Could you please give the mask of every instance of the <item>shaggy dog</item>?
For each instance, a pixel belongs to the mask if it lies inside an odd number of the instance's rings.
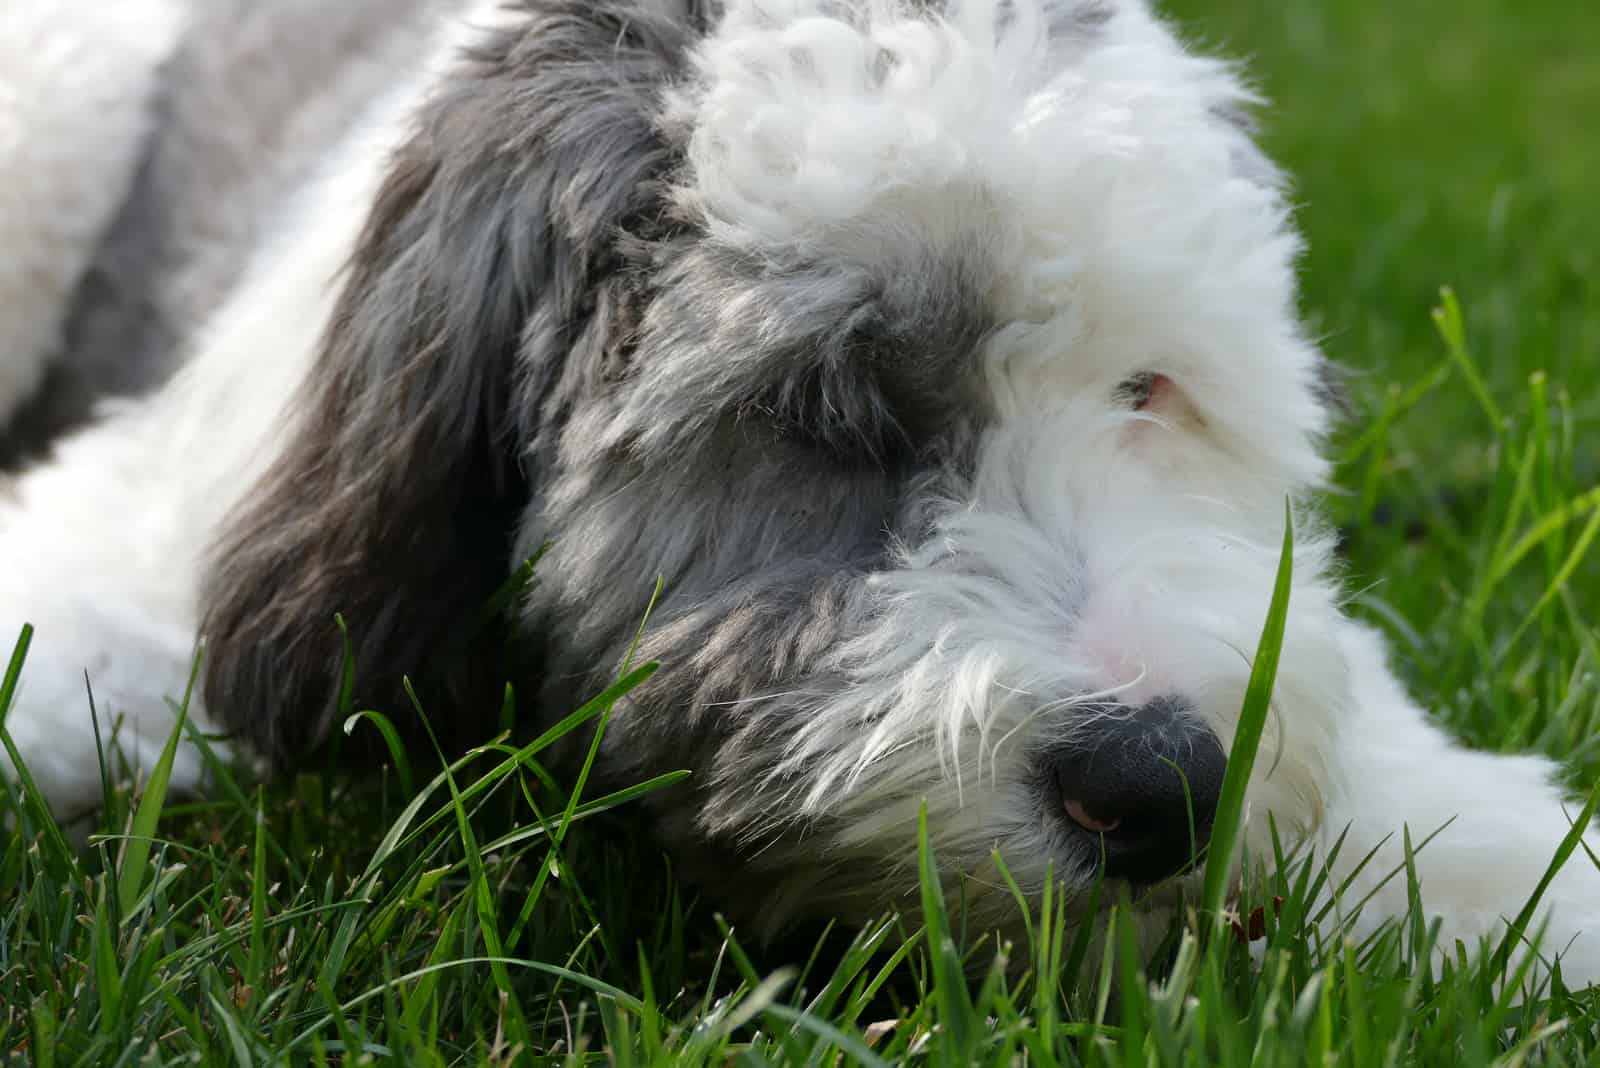
[[[603,741],[603,773],[618,780],[689,767],[691,782],[652,801],[654,830],[772,930],[807,912],[857,918],[914,902],[917,812],[926,803],[934,849],[977,923],[1012,924],[1017,913],[990,859],[997,849],[1028,894],[1054,876],[1082,895],[1099,873],[1143,889],[1152,924],[1182,898],[1184,864],[1206,836],[1278,563],[1287,499],[1295,510],[1294,581],[1274,706],[1248,793],[1247,836],[1264,851],[1272,829],[1331,865],[1352,903],[1372,894],[1357,930],[1406,910],[1400,832],[1432,839],[1416,857],[1425,904],[1444,921],[1441,945],[1498,936],[1532,891],[1571,824],[1549,762],[1466,752],[1431,723],[1390,673],[1379,636],[1346,617],[1313,497],[1325,482],[1331,375],[1295,317],[1294,234],[1279,174],[1252,144],[1248,93],[1228,65],[1190,54],[1140,0],[493,0],[421,20],[435,29],[284,194],[212,312],[186,325],[184,366],[157,392],[109,412],[20,476],[0,517],[0,627],[38,629],[9,729],[49,798],[65,807],[98,797],[84,670],[133,758],[149,763],[169,734],[198,635],[208,643],[196,717],[282,764],[329,732],[342,659],[334,613],[348,619],[362,700],[389,700],[399,675],[452,644],[521,561],[550,545],[516,617],[525,707],[548,723],[615,677],[660,575],[666,581],[638,653],[666,667],[617,707]],[[1563,953],[1569,981],[1600,979],[1600,874],[1579,855],[1544,895],[1545,953]],[[200,759],[184,751],[177,785],[202,787]]]

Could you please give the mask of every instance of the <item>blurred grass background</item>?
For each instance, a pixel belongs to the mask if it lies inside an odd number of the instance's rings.
[[[1593,419],[1600,404],[1600,45],[1600,4],[1554,0],[1409,0],[1399,3],[1317,0],[1169,0],[1164,6],[1196,45],[1242,60],[1271,105],[1261,113],[1264,144],[1290,173],[1309,250],[1304,267],[1306,311],[1336,359],[1385,379],[1418,377],[1438,357],[1438,340],[1427,315],[1441,284],[1452,284],[1461,297],[1475,350],[1497,392],[1521,390],[1530,371],[1542,368],[1571,391],[1580,414]],[[1431,402],[1425,420],[1438,440],[1416,446],[1433,460],[1449,460],[1451,438],[1471,431],[1472,405]]]
[[[1475,636],[1478,655],[1499,658],[1491,669],[1462,659],[1462,622],[1470,584],[1505,519],[1507,468],[1519,459],[1509,443],[1547,423],[1548,470],[1534,510],[1548,513],[1600,483],[1600,3],[1499,0],[1167,0],[1163,7],[1195,46],[1241,61],[1268,104],[1259,114],[1263,146],[1290,173],[1298,221],[1309,245],[1302,266],[1304,315],[1330,355],[1351,370],[1353,412],[1333,452],[1341,462],[1329,511],[1345,528],[1352,590],[1363,591],[1357,610],[1380,622],[1396,642],[1398,666],[1418,695],[1476,744],[1509,749],[1531,744],[1600,773],[1588,714],[1571,731],[1548,730],[1547,713],[1570,697],[1571,669],[1555,666],[1554,633],[1544,628],[1510,639],[1514,624],[1543,594],[1573,540],[1560,537],[1542,547],[1547,568],[1514,576],[1495,589],[1486,612],[1506,621],[1500,633]],[[1446,284],[1461,298],[1467,346],[1505,420],[1496,427],[1457,368],[1449,367],[1431,311]],[[1584,553],[1565,585],[1576,604],[1600,606],[1600,568]],[[1595,625],[1581,608],[1563,629],[1579,644],[1592,644]],[[1382,430],[1378,448],[1351,452],[1377,426]],[[1481,681],[1491,670],[1502,675],[1499,687]]]

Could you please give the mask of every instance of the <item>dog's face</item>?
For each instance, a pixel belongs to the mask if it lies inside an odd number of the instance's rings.
[[[522,616],[522,638],[542,651],[540,713],[558,715],[616,673],[659,575],[666,581],[642,645],[665,669],[616,710],[604,746],[612,775],[692,768],[692,785],[661,796],[655,814],[669,842],[738,858],[769,922],[809,909],[874,913],[915,889],[915,824],[924,801],[940,862],[985,884],[996,848],[1024,889],[1109,875],[1148,885],[1178,871],[1204,839],[1276,570],[1285,510],[1323,478],[1324,368],[1295,321],[1292,234],[1278,178],[1237,116],[1249,101],[1226,66],[1190,56],[1135,0],[933,3],[750,0],[703,12],[661,2],[527,3],[526,19],[484,47],[433,104],[373,215],[297,442],[222,551],[212,613],[211,705],[273,746],[306,734],[249,693],[266,679],[291,680],[277,702],[329,692],[329,649],[289,635],[308,613],[344,608],[370,674],[395,667],[525,556],[550,543]],[[1287,642],[1251,802],[1254,825],[1309,829],[1319,816],[1323,753],[1346,691],[1326,542],[1301,512]],[[271,598],[236,594],[269,573],[278,578]]]

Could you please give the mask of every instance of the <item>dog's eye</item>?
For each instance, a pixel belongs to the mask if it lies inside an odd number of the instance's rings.
[[[1171,384],[1166,375],[1152,372],[1143,372],[1127,379],[1116,388],[1115,397],[1118,403],[1137,411],[1141,411],[1151,407],[1158,398],[1169,389]]]

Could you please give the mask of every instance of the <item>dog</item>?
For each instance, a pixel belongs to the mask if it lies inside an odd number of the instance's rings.
[[[1179,908],[1212,820],[1292,508],[1293,580],[1272,708],[1246,798],[1245,841],[1262,857],[1276,833],[1347,884],[1357,933],[1407,911],[1403,835],[1421,842],[1415,869],[1444,946],[1502,937],[1573,825],[1551,762],[1464,750],[1402,690],[1378,634],[1344,614],[1331,534],[1317,514],[1338,378],[1296,318],[1296,235],[1281,174],[1254,143],[1254,97],[1230,64],[1191,53],[1142,0],[477,0],[422,9],[411,62],[387,66],[335,138],[285,188],[211,311],[183,323],[181,367],[154,393],[118,402],[18,476],[0,518],[0,626],[38,628],[7,727],[45,794],[63,810],[99,797],[84,674],[132,760],[149,766],[169,735],[199,637],[206,644],[191,716],[280,766],[328,735],[340,686],[343,614],[362,701],[394,701],[396,681],[458,636],[521,563],[547,547],[514,615],[522,714],[546,725],[612,681],[631,651],[664,667],[617,705],[602,740],[599,774],[619,782],[686,767],[690,780],[645,802],[654,833],[771,932],[814,914],[855,920],[915,905],[919,812],[940,865],[977,925],[1013,925],[1018,909],[992,858],[1035,900],[1052,878],[1077,902],[1100,877],[1138,889],[1150,924]],[[1580,856],[1547,887],[1537,919],[1570,984],[1600,980],[1600,874]],[[184,747],[173,783],[203,790],[203,762]]]

